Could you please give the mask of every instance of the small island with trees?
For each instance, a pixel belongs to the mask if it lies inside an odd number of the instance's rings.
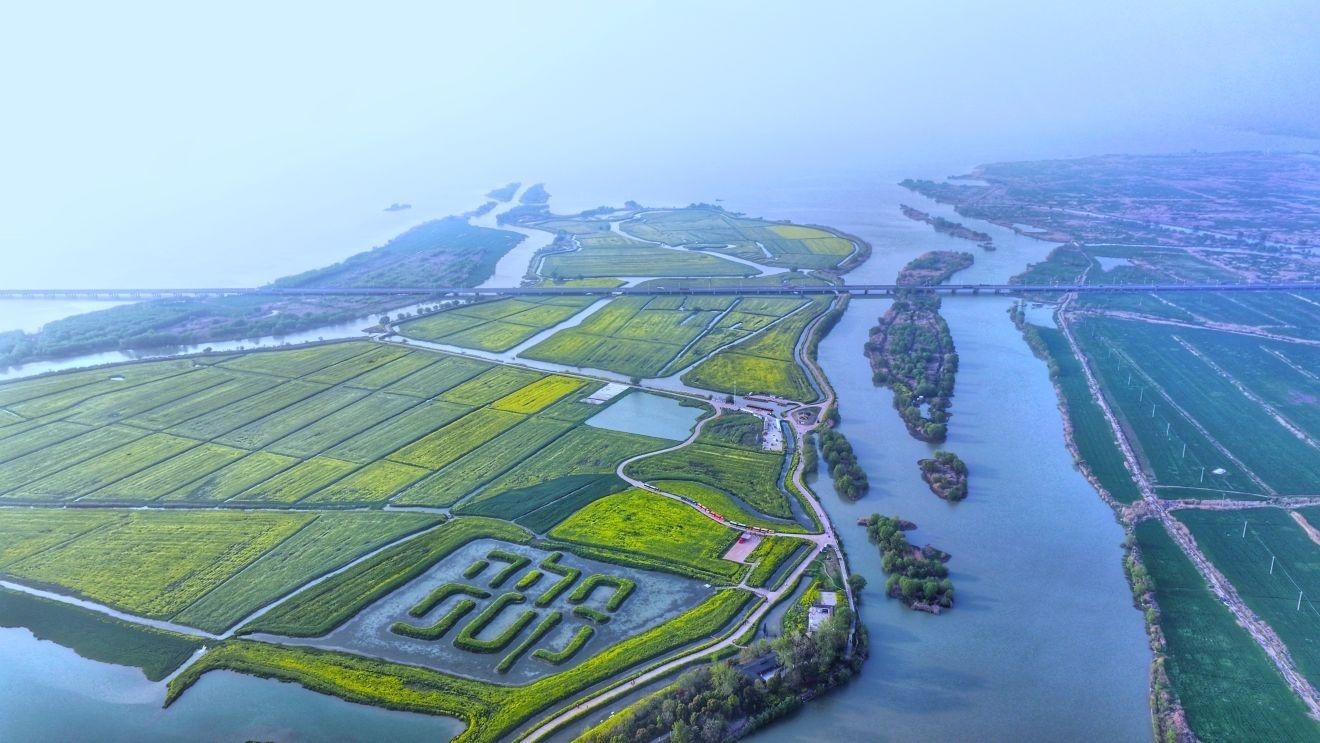
[[[923,479],[937,496],[947,501],[956,502],[963,500],[968,495],[968,472],[966,464],[952,451],[939,450],[930,458],[925,458],[918,461]]]
[[[900,208],[903,214],[910,219],[927,223],[938,232],[959,238],[976,242],[983,249],[989,251],[995,250],[992,236],[985,232],[974,230],[961,223],[928,213],[900,203]]]
[[[943,282],[955,273],[972,265],[974,258],[968,253],[949,251],[931,251],[910,262],[899,274],[897,283],[905,287],[898,290],[890,307],[872,330],[864,349],[871,363],[874,384],[890,387],[894,393],[894,403],[912,436],[921,440],[939,443],[945,440],[958,359],[947,324],[939,313],[941,303],[937,294],[921,289]]]
[[[887,575],[886,594],[897,599],[910,608],[936,614],[953,606],[954,589],[945,563],[951,558],[949,554],[929,545],[918,548],[911,545],[904,533],[905,529],[915,528],[915,525],[897,518],[872,514],[866,521],[868,539],[879,548],[882,558],[882,568]]]

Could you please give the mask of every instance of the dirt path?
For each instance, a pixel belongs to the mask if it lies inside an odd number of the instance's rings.
[[[1298,670],[1287,648],[1274,630],[1248,607],[1231,584],[1200,550],[1189,530],[1174,517],[1153,489],[1150,479],[1141,467],[1133,449],[1102,391],[1091,367],[1089,359],[1082,351],[1073,334],[1069,321],[1068,307],[1076,295],[1065,296],[1060,305],[1058,315],[1059,326],[1081,366],[1090,392],[1109,424],[1129,469],[1133,475],[1149,514],[1160,520],[1166,531],[1194,565],[1213,593],[1234,615],[1239,625],[1244,628],[1268,656],[1291,689],[1306,705],[1312,717],[1320,719],[1320,693]]]
[[[1289,511],[1290,515],[1295,522],[1306,532],[1308,536],[1316,545],[1320,546],[1320,532],[1313,527],[1302,514],[1296,511]]]

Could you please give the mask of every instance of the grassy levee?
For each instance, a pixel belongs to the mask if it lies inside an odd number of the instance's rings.
[[[1091,394],[1080,362],[1073,353],[1062,330],[1032,326],[1053,363],[1051,369],[1053,378],[1063,397],[1076,447],[1092,473],[1116,501],[1130,503],[1140,500],[1141,494],[1125,464],[1112,430],[1099,405]]]
[[[618,576],[597,573],[591,575],[577,587],[568,598],[569,603],[578,604],[588,600],[599,586],[608,586],[613,589],[610,596],[605,605],[610,612],[617,611],[636,588],[636,582],[630,579]]]
[[[430,514],[369,512],[365,513],[325,513],[230,579],[205,595],[175,616],[175,621],[218,633],[224,631],[250,613],[311,580],[335,569],[395,539],[433,526],[444,519]]]
[[[526,638],[512,649],[496,666],[496,672],[505,673],[534,645],[546,634],[562,621],[563,615],[561,611],[553,611],[546,615]]]
[[[48,640],[69,648],[83,657],[102,662],[139,667],[151,681],[159,681],[188,659],[203,644],[193,638],[129,623],[78,607],[6,589],[0,587],[0,627],[24,627],[40,640]]]
[[[748,563],[756,563],[746,579],[749,586],[764,587],[775,576],[781,565],[798,561],[804,555],[809,544],[806,540],[790,537],[773,536],[765,538],[748,557]]]
[[[1291,691],[1263,651],[1211,592],[1198,572],[1156,520],[1137,524],[1135,533],[1159,608],[1159,622],[1168,647],[1168,656],[1162,660],[1194,734],[1202,740],[1313,740],[1320,736],[1320,724],[1308,716],[1304,704]]]
[[[1189,528],[1201,549],[1232,584],[1250,608],[1273,628],[1288,647],[1299,670],[1314,684],[1320,685],[1320,614],[1312,597],[1320,595],[1320,549],[1285,510],[1279,509],[1253,509],[1246,512],[1199,511],[1186,510],[1175,512],[1176,517]],[[1299,590],[1306,592],[1298,610]],[[1246,537],[1241,536],[1244,522],[1247,526]],[[1271,555],[1277,557],[1271,573]]]
[[[722,583],[734,582],[745,568],[741,564],[723,560],[722,556],[738,537],[738,532],[702,516],[689,507],[668,498],[634,488],[595,501],[556,526],[549,534],[551,544],[559,541],[580,554],[613,563],[667,571]]]
[[[282,646],[240,639],[226,642],[202,656],[169,683],[165,704],[170,705],[207,672],[221,669],[297,683],[314,691],[338,696],[349,701],[420,713],[451,716],[466,721],[468,728],[455,739],[461,743],[481,743],[503,739],[519,724],[560,701],[671,652],[715,635],[739,614],[753,595],[736,589],[724,589],[673,620],[614,645],[574,667],[520,687],[505,686],[449,675],[423,668],[314,648]]]
[[[473,540],[488,537],[516,543],[526,543],[532,537],[526,530],[507,522],[478,517],[461,517],[384,551],[316,585],[302,591],[241,628],[243,633],[264,632],[299,637],[321,636],[337,627],[364,607],[416,577],[445,556]]]
[[[554,665],[560,665],[574,657],[586,644],[595,633],[595,628],[590,625],[583,625],[578,628],[564,647],[554,652],[544,648],[537,649],[532,656]]]

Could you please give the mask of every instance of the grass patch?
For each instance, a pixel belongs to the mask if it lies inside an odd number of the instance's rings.
[[[618,552],[615,563],[625,556],[640,555],[652,558],[670,572],[690,568],[704,575],[713,574],[732,580],[743,566],[719,558],[737,538],[737,532],[707,519],[686,506],[639,489],[633,488],[595,501],[552,529],[549,535],[554,539]]]

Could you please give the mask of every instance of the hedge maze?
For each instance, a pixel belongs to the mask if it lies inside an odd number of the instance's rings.
[[[583,570],[562,564],[563,552],[551,552],[530,569],[533,559],[507,549],[495,548],[467,565],[462,574],[467,580],[490,573],[491,566],[498,562],[504,565],[491,575],[487,585],[496,590],[518,575],[513,589],[497,595],[483,587],[454,580],[435,587],[406,611],[410,617],[424,621],[434,616],[428,625],[396,620],[389,628],[392,633],[415,640],[442,641],[458,626],[451,643],[458,650],[479,654],[493,654],[509,649],[494,669],[504,675],[528,652],[553,666],[565,663],[578,653],[597,631],[593,626],[607,624],[638,588],[635,579],[605,573],[592,573],[582,580]],[[558,650],[536,646],[569,617],[588,622],[577,627],[564,647]],[[542,581],[546,574],[560,576],[531,602],[524,591]],[[545,611],[558,601],[572,606]],[[608,599],[599,599],[608,589]]]

